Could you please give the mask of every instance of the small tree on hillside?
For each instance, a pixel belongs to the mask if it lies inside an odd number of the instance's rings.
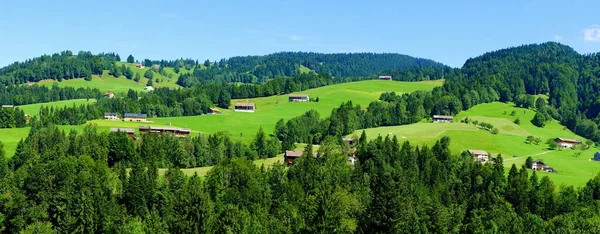
[[[520,119],[517,117],[514,121],[515,124],[520,125]]]
[[[555,141],[554,138],[551,138],[547,140],[546,143],[547,145],[548,143],[549,149],[555,150],[553,149],[555,149],[559,146],[558,145]]]
[[[153,84],[152,79],[149,79],[146,85],[147,86],[152,86]]]
[[[131,55],[130,54],[127,58],[127,63],[134,63],[135,61],[134,57]]]
[[[491,131],[491,133],[495,135],[498,134],[499,130],[497,128],[493,128]]]
[[[516,111],[514,110],[513,110],[510,115],[513,116],[517,115],[516,114]]]
[[[534,142],[535,138],[534,136],[531,135],[527,136],[527,137],[525,141],[527,144],[530,144]]]
[[[546,120],[547,122],[545,115],[539,112],[536,112],[536,113],[532,120],[531,121],[532,124],[538,127],[543,128],[545,125]]]
[[[144,76],[144,77],[148,79],[152,79],[153,77],[153,73],[151,69],[149,69],[145,71]]]
[[[533,165],[533,159],[530,157],[529,156],[526,160],[525,165],[526,168],[531,169]]]
[[[134,79],[135,82],[139,82],[141,78],[141,77],[140,73],[136,73]]]

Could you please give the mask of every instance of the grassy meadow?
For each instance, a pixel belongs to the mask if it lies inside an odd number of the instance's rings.
[[[502,155],[504,160],[504,165],[508,170],[513,163],[519,166],[523,165],[527,157],[531,156],[534,160],[542,160],[559,172],[557,173],[538,172],[540,176],[548,176],[557,184],[569,184],[577,186],[582,186],[600,171],[600,162],[590,161],[597,149],[581,150],[568,149],[562,150],[548,150],[545,141],[550,138],[562,137],[579,139],[585,142],[585,139],[573,133],[554,120],[546,124],[545,128],[538,128],[530,122],[536,112],[527,109],[517,108],[511,104],[497,103],[481,104],[476,106],[455,116],[455,123],[427,123],[423,122],[410,125],[365,129],[367,136],[371,139],[377,136],[395,135],[401,141],[410,141],[412,145],[432,144],[443,135],[451,138],[451,150],[455,153],[460,153],[470,149],[486,150],[491,156]],[[471,124],[460,123],[460,120],[467,117],[472,120],[476,120],[490,123],[499,129],[499,133],[494,135]],[[541,138],[543,142],[538,145],[525,143],[525,138],[530,135]],[[513,122],[516,118],[520,118],[520,126]],[[361,130],[354,133],[360,136]],[[576,157],[576,152],[580,152],[580,156]],[[515,116],[510,115],[514,109]]]
[[[357,82],[339,84],[308,90],[302,92],[310,95],[312,99],[319,97],[319,102],[288,102],[288,95],[284,95],[240,100],[232,100],[232,105],[236,102],[255,102],[257,108],[254,113],[235,112],[231,109],[222,110],[223,114],[213,115],[190,116],[159,118],[150,119],[154,123],[139,123],[119,122],[104,120],[95,120],[89,122],[100,126],[127,127],[135,127],[144,125],[163,126],[170,122],[172,127],[183,127],[192,129],[192,134],[203,133],[213,133],[221,131],[229,131],[234,137],[238,137],[246,142],[250,142],[258,130],[262,126],[267,133],[273,133],[276,122],[281,118],[288,119],[299,116],[311,109],[318,111],[322,117],[328,116],[333,108],[337,108],[343,102],[350,100],[355,104],[365,106],[372,101],[377,100],[382,92],[388,91],[403,92],[412,92],[418,90],[430,90],[437,86],[442,85],[443,81],[412,82],[403,82],[370,80]]]

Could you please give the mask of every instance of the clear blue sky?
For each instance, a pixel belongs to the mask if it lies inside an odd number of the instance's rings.
[[[131,53],[137,58],[164,59],[188,58],[212,60],[240,55],[260,55],[283,51],[308,51],[329,53],[344,52],[393,52],[431,59],[459,68],[466,59],[477,56],[485,52],[524,44],[557,41],[569,45],[581,53],[600,52],[600,1],[544,1],[510,0],[455,1],[379,0],[364,1],[350,0],[330,0],[220,1],[216,0],[202,1],[66,1],[0,1],[0,66],[45,54],[49,54],[68,49],[73,51],[88,50],[94,52],[118,52],[123,59]]]

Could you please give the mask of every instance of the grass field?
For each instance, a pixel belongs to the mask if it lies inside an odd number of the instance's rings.
[[[45,103],[41,103],[33,104],[18,106],[20,108],[24,111],[24,113],[28,114],[31,116],[38,115],[39,111],[42,106],[49,107],[63,107],[68,106],[70,107],[74,105],[77,106],[94,103],[97,101],[94,99],[90,99],[89,101],[85,99],[76,99],[74,100],[69,100],[53,102]]]
[[[556,184],[569,184],[577,186],[582,186],[600,171],[600,162],[590,161],[597,149],[593,148],[585,151],[568,149],[564,150],[547,150],[547,145],[542,143],[538,145],[525,143],[526,136],[531,135],[541,138],[543,142],[550,138],[561,137],[578,139],[584,141],[585,139],[578,136],[562,126],[555,119],[543,128],[539,128],[529,123],[535,113],[534,111],[515,107],[511,105],[502,103],[491,103],[478,105],[455,116],[455,123],[417,123],[411,125],[365,129],[367,136],[371,139],[377,136],[396,135],[400,141],[410,141],[412,145],[432,144],[442,136],[449,136],[451,140],[451,150],[455,153],[460,153],[468,149],[478,149],[485,150],[493,156],[502,153],[504,160],[504,165],[508,170],[514,162],[520,167],[529,155],[535,160],[542,160],[558,171],[558,173],[538,172],[542,176],[548,175]],[[490,123],[500,130],[498,135],[494,135],[471,124],[459,123],[460,119],[466,118]],[[521,121],[520,125],[512,123],[518,117]],[[509,115],[513,110],[517,113],[514,117]],[[575,157],[575,152],[581,152],[581,156]],[[357,131],[353,134],[360,134],[361,131]]]
[[[322,117],[328,116],[333,108],[337,108],[343,102],[350,100],[355,104],[365,106],[372,101],[377,100],[382,92],[388,91],[403,92],[412,92],[418,90],[430,90],[437,86],[441,85],[444,81],[410,82],[396,82],[371,80],[365,81],[339,84],[308,90],[300,93],[309,93],[312,99],[319,97],[320,102],[288,102],[288,95],[240,100],[232,100],[232,104],[238,101],[251,102],[256,103],[257,109],[255,113],[242,113],[231,110],[222,110],[223,114],[217,115],[188,116],[182,117],[156,118],[149,119],[154,123],[132,123],[101,120],[89,121],[100,126],[127,127],[135,127],[145,125],[165,125],[169,121],[173,127],[183,127],[192,129],[192,134],[203,133],[213,133],[221,131],[228,131],[234,136],[248,142],[252,139],[258,130],[262,126],[267,133],[272,133],[276,123],[280,118],[287,119],[299,116],[311,109],[318,111]]]

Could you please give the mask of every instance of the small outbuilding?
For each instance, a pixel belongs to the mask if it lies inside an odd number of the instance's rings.
[[[14,105],[2,105],[1,108],[5,108],[10,109],[14,108]]]
[[[289,102],[306,102],[310,101],[309,95],[307,94],[290,94],[288,98]]]
[[[107,92],[103,95],[105,99],[106,98],[110,98],[108,99],[114,98],[115,94],[112,92]]]
[[[486,151],[482,150],[468,150],[467,152],[476,160],[480,161],[484,163],[489,161],[489,155]]]
[[[284,154],[284,163],[288,165],[289,165],[293,164],[295,160],[303,155],[303,151],[294,151],[286,150]],[[313,157],[317,158],[317,152],[313,152]]]
[[[239,102],[241,103],[235,103],[234,110],[234,111],[239,112],[255,112],[256,107],[255,104],[256,103],[249,103]]]
[[[146,86],[144,90],[148,91],[152,91],[155,89],[151,86],[147,86],[147,88]]]
[[[209,108],[208,114],[221,114],[221,111],[219,109],[215,108]]]
[[[392,76],[379,76],[378,79],[381,80],[392,80]]]
[[[434,123],[444,122],[447,123],[452,123],[453,119],[453,116],[445,115],[433,115],[433,119],[432,117]]]
[[[131,128],[112,128],[111,127],[110,132],[115,132],[113,133],[119,132],[123,132],[127,134],[128,136],[129,137],[135,139],[135,130]]]

